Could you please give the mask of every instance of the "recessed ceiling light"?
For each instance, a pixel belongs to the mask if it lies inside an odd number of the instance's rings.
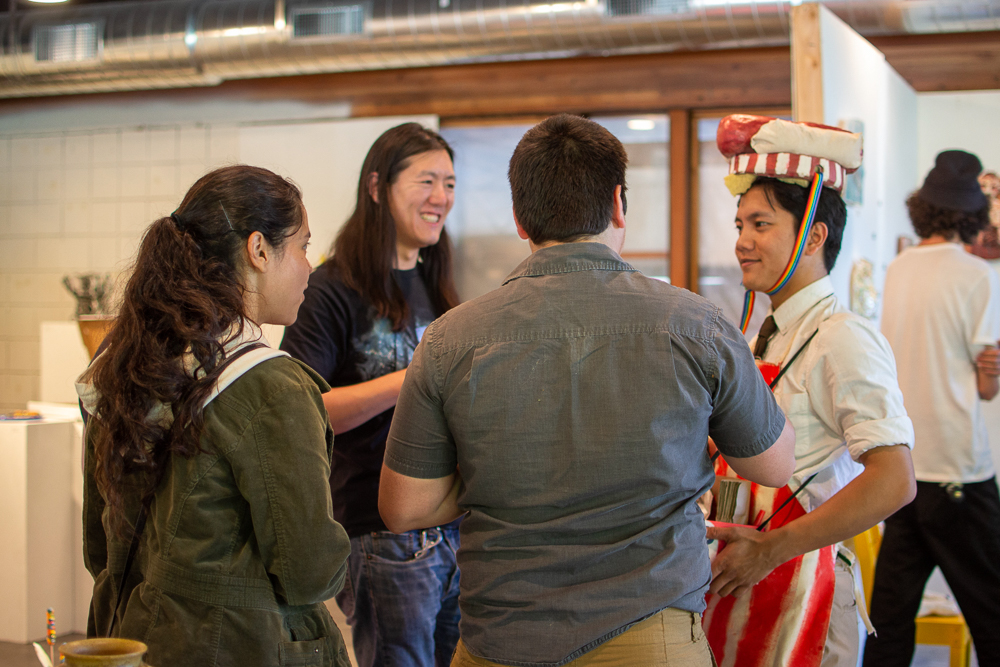
[[[653,130],[655,127],[655,121],[648,119],[632,119],[627,122],[627,127],[631,130],[639,130],[644,131]]]
[[[27,0],[30,2],[38,4],[58,4],[63,3],[69,0]]]

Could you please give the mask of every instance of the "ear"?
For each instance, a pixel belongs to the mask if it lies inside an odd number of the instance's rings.
[[[624,204],[622,200],[622,185],[617,185],[614,190],[613,197],[614,198],[612,211],[611,222],[612,226],[619,229],[624,229],[626,222],[625,217]]]
[[[369,175],[368,184],[368,191],[369,195],[376,204],[379,204],[378,189],[378,172],[373,172]]]
[[[266,273],[270,267],[273,256],[273,249],[263,236],[259,231],[253,231],[247,239],[246,246],[248,261],[251,267],[259,273]]]
[[[828,237],[828,228],[825,222],[819,221],[814,221],[807,240],[806,246],[803,253],[807,255],[812,255],[820,251],[823,247]]]
[[[527,240],[530,241],[529,235],[527,233],[520,224],[517,217],[515,212],[513,215],[517,232],[519,237],[523,240]]]

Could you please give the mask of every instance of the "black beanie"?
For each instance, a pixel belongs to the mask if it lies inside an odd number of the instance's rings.
[[[978,177],[982,169],[981,161],[974,155],[960,150],[946,150],[937,155],[935,165],[928,174],[918,194],[920,199],[940,208],[968,212],[978,211],[987,205],[988,201],[979,184]]]

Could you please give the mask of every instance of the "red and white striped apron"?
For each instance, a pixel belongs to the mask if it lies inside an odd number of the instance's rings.
[[[799,556],[779,566],[741,598],[711,594],[706,595],[707,608],[703,616],[703,627],[719,667],[818,667],[822,661],[834,596],[836,546],[832,545]],[[775,489],[751,483],[749,516],[756,519],[755,524],[773,513],[794,491],[787,486]],[[769,523],[765,530],[776,529],[806,514],[798,500],[793,498]],[[738,477],[720,457],[715,463],[718,476]]]

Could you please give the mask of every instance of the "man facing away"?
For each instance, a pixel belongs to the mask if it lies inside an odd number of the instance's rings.
[[[1000,335],[1000,281],[988,263],[964,250],[988,224],[988,202],[976,180],[982,168],[977,156],[953,149],[939,154],[921,189],[909,196],[907,207],[920,245],[906,250],[889,265],[886,278],[882,327],[899,363],[899,380],[916,435],[913,457],[917,483],[916,499],[888,519],[875,574],[871,616],[879,637],[869,639],[863,664],[878,667],[910,664],[914,647],[915,619],[927,580],[936,565],[941,567],[970,629],[980,665],[1000,665],[1000,500],[980,400],[990,400],[998,393],[997,339]]]
[[[795,428],[795,467],[790,490],[803,489],[794,500],[801,505],[800,516],[766,532],[741,527],[711,528],[709,534],[727,543],[713,563],[712,593],[741,596],[787,561],[843,541],[872,527],[912,499],[914,483],[910,453],[914,430],[904,408],[891,348],[872,323],[848,311],[838,303],[829,274],[837,258],[846,221],[846,207],[839,193],[846,170],[861,166],[861,137],[838,129],[764,117],[737,115],[721,121],[718,146],[731,160],[727,186],[740,197],[735,223],[738,233],[735,249],[746,289],[769,293],[772,311],[753,343],[756,357],[783,370],[772,386],[778,402]],[[826,593],[816,584],[807,602],[822,598],[827,606],[816,618],[829,618],[828,628],[815,638],[816,627],[794,627],[802,610],[793,608],[770,624],[794,631],[780,633],[789,646],[777,648],[769,665],[857,665],[859,645],[858,619],[850,552],[837,548],[838,557],[828,557],[825,577],[816,572],[813,580],[828,582]],[[807,230],[799,263],[782,287],[775,289],[788,269],[809,202],[809,183],[817,165],[825,169],[813,223]],[[717,614],[708,613],[709,635],[721,665],[755,666],[762,663],[738,653],[736,642],[720,638],[728,650],[718,649],[711,626]],[[819,647],[810,661],[793,651],[808,637]]]
[[[380,489],[380,510],[390,530],[401,531],[444,523],[467,511],[461,530],[461,639],[452,665],[588,665],[600,660],[626,665],[710,665],[713,661],[699,623],[711,575],[704,521],[695,501],[715,480],[705,445],[709,435],[735,470],[765,485],[783,485],[791,472],[793,432],[769,392],[739,331],[725,321],[718,309],[700,297],[641,275],[619,257],[625,234],[625,152],[620,142],[598,124],[565,114],[548,119],[526,133],[511,158],[509,173],[517,231],[533,250],[498,289],[451,311],[428,327],[407,374],[390,431]]]

